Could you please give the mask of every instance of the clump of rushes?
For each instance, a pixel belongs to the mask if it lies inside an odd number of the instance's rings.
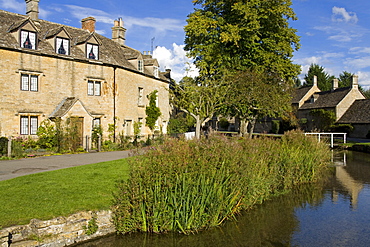
[[[131,162],[131,173],[129,179],[118,183],[117,190],[114,195],[113,219],[118,233],[126,233],[139,231],[158,233],[172,231],[181,232],[187,234],[219,225],[225,220],[234,217],[237,213],[274,196],[286,192],[295,185],[318,181],[326,169],[330,158],[329,150],[323,143],[319,143],[314,139],[305,136],[300,132],[289,132],[281,140],[263,139],[244,140],[215,136],[206,139],[189,141],[183,140],[167,140],[163,145],[153,148],[143,155],[133,158]]]

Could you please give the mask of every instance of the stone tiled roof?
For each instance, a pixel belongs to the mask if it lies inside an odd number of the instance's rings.
[[[93,34],[98,41],[100,46],[99,51],[99,60],[96,62],[101,62],[106,64],[119,66],[132,71],[138,71],[128,60],[134,57],[138,57],[140,53],[133,49],[125,46],[122,46],[116,42],[97,33],[90,33],[89,31],[81,29],[47,21],[41,19],[36,22],[30,20],[28,16],[13,13],[2,10],[0,10],[0,49],[3,48],[18,50],[23,50],[11,32],[15,31],[23,25],[27,20],[38,30],[38,46],[37,50],[27,50],[27,52],[34,52],[43,55],[47,55],[64,58],[69,57],[79,60],[90,61],[86,57],[84,51],[77,46],[77,45],[87,41]],[[71,38],[70,56],[57,54],[47,39],[55,36],[63,28]],[[160,79],[168,81],[168,79],[161,75]]]
[[[315,93],[314,96],[318,96],[316,101],[312,103],[308,102],[305,102],[300,109],[312,109],[329,108],[333,108],[337,106],[344,97],[348,94],[351,89],[351,87],[346,87],[342,88],[339,88],[333,91],[328,91]]]
[[[363,99],[361,100],[356,100],[339,120],[338,123],[358,123],[369,124],[370,122],[370,110],[369,112],[370,106],[370,99]]]
[[[296,89],[293,94],[292,103],[296,103],[298,104],[301,99],[307,94],[312,87],[313,86],[304,86],[306,87],[301,87]]]
[[[57,106],[53,113],[48,117],[52,118],[63,117],[73,106],[78,100],[76,97],[69,97],[64,99],[63,99],[61,103]]]

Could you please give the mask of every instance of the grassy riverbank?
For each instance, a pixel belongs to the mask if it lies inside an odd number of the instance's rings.
[[[240,140],[235,138],[215,137],[198,141],[170,140],[160,147],[155,148],[143,156],[134,157],[131,161],[132,170],[129,179],[120,183],[115,197],[114,212],[114,221],[118,232],[124,233],[137,231],[160,232],[173,231],[187,233],[218,225],[242,210],[247,209],[272,197],[285,192],[296,185],[318,181],[326,169],[330,158],[329,148],[323,143],[317,143],[317,139],[306,137],[301,133],[291,133],[283,136],[281,140],[266,139]]]
[[[0,228],[21,224],[28,224],[30,220],[34,218],[41,219],[49,219],[60,216],[66,216],[79,211],[88,210],[92,210],[109,209],[112,201],[112,193],[118,180],[127,178],[129,171],[129,167],[126,159],[100,163],[41,173],[39,173],[4,181],[0,181],[0,196],[1,200],[0,221]]]

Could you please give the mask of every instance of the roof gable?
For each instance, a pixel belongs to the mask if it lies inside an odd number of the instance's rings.
[[[350,91],[352,87],[345,87],[343,88],[339,88],[335,90],[315,93],[312,97],[316,97],[317,99],[313,102],[309,100],[304,103],[300,109],[309,109],[330,108],[335,108],[347,95]]]
[[[25,29],[30,31],[39,32],[39,30],[36,26],[34,22],[29,18],[25,18],[27,19],[23,19],[16,21],[9,27],[8,32],[10,32],[10,33],[18,31],[20,29]]]
[[[339,123],[366,123],[370,123],[370,111],[367,109],[370,109],[370,99],[364,99],[360,100],[356,100],[350,107],[343,115],[338,122]]]

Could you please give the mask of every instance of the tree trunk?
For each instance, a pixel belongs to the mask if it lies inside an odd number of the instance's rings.
[[[195,116],[196,122],[196,129],[195,133],[196,139],[200,139],[201,131],[201,123],[200,116],[198,115]]]
[[[254,119],[250,121],[250,125],[249,138],[250,140],[252,138],[252,134],[253,134],[256,122],[256,119]]]
[[[249,132],[247,131],[248,127],[249,121],[245,120],[246,119],[241,119],[240,121],[239,136],[242,137],[247,136],[245,135]]]

